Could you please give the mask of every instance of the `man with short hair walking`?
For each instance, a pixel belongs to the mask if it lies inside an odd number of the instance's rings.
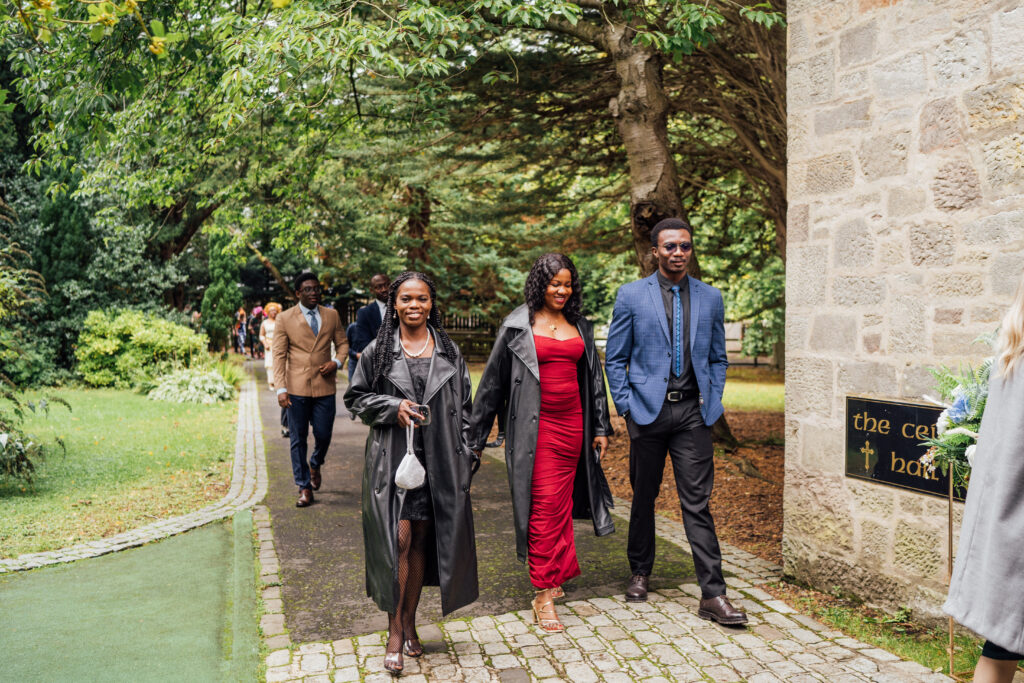
[[[319,490],[322,481],[320,472],[331,438],[335,415],[336,376],[348,349],[345,331],[335,310],[320,305],[321,286],[315,274],[306,272],[296,277],[295,288],[299,301],[298,305],[279,314],[273,338],[273,370],[279,405],[288,409],[291,455],[294,480],[299,489],[298,507],[307,507],[313,503],[313,490]],[[314,437],[314,452],[307,462],[307,437],[311,424]],[[336,358],[331,356],[331,341],[336,349]]]
[[[606,372],[613,401],[626,422],[630,440],[630,480],[633,490],[627,550],[632,576],[625,598],[630,602],[646,601],[655,554],[654,504],[661,487],[666,451],[670,455],[687,538],[690,543],[697,575],[702,592],[698,616],[729,626],[747,623],[747,616],[728,601],[721,566],[721,553],[709,506],[714,473],[711,427],[723,413],[722,400],[727,366],[724,326],[724,308],[721,291],[686,275],[693,250],[692,230],[685,220],[670,217],[657,223],[651,231],[652,249],[659,268],[652,276],[621,286],[617,295],[606,347]]]

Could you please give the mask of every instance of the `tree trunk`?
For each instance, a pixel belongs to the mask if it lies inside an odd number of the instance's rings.
[[[658,221],[670,217],[684,218],[680,200],[679,181],[675,162],[670,150],[667,127],[669,101],[663,87],[663,60],[657,52],[633,43],[635,32],[626,25],[613,23],[605,28],[606,41],[619,78],[620,88],[618,95],[610,100],[609,107],[626,150],[630,176],[631,227],[634,245],[642,273],[647,276],[657,268],[650,247],[650,230]]]
[[[417,242],[410,248],[408,256],[411,270],[424,270],[429,262],[429,241],[427,237],[427,230],[429,226],[432,206],[429,194],[425,188],[411,185],[406,185],[406,202],[409,207],[409,213],[407,222],[408,236]]]

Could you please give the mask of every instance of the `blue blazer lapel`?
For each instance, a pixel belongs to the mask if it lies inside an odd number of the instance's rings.
[[[656,272],[647,278],[647,287],[649,298],[666,339],[671,347],[672,337],[668,327],[668,323],[667,318],[664,312],[664,302],[661,293],[661,291]]]
[[[691,354],[694,347],[698,326],[700,310],[700,304],[702,292],[701,282],[689,277],[690,295],[690,312],[689,339]]]

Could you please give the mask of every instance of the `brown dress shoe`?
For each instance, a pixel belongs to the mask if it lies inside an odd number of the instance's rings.
[[[728,599],[723,595],[707,599],[702,599],[699,605],[698,616],[707,620],[711,620],[723,625],[739,625],[746,624],[748,620],[746,615],[743,611],[732,606]]]
[[[313,495],[311,490],[307,488],[300,489],[299,499],[296,502],[296,507],[307,507],[313,504],[314,500]]]
[[[313,490],[319,490],[322,482],[321,472],[319,467],[311,467],[311,482]]]
[[[630,583],[625,593],[626,602],[646,602],[648,597],[649,576],[635,575],[631,577]]]

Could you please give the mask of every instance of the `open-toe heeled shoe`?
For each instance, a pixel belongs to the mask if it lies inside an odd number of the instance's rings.
[[[402,672],[404,665],[402,652],[398,652],[396,653],[386,653],[384,660],[384,669],[394,676],[398,675]]]
[[[550,589],[550,595],[552,599],[556,599],[563,598],[565,594],[562,586],[557,586]]]
[[[541,601],[543,592],[539,592],[531,604],[532,608],[534,621],[543,631],[551,633],[555,633],[564,631],[564,626],[558,618],[553,601],[549,597],[545,600]]]
[[[424,651],[418,638],[413,638],[405,640],[403,649],[405,655],[416,658],[422,656]]]

